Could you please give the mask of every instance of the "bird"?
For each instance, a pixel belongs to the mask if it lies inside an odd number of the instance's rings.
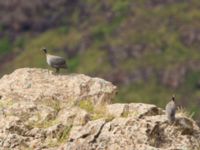
[[[52,55],[48,53],[46,48],[42,48],[42,49],[44,52],[46,56],[46,60],[47,64],[53,68],[57,69],[56,70],[56,73],[59,73],[59,71],[61,68],[66,69],[68,68],[67,64],[64,58],[59,56]]]
[[[175,95],[173,95],[171,101],[166,105],[165,109],[167,118],[169,122],[169,123],[173,123],[175,121],[176,107],[175,99]]]

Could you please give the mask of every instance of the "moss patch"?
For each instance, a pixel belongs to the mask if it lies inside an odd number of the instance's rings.
[[[89,100],[83,100],[79,102],[79,106],[80,108],[85,110],[90,113],[94,112],[94,107],[91,101]]]

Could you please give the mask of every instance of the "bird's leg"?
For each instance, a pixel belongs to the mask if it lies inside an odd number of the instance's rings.
[[[59,73],[59,68],[56,68],[56,73]]]

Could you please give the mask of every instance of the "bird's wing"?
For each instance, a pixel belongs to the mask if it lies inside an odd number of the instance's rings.
[[[47,55],[52,59],[65,59],[63,57],[52,55]]]
[[[174,108],[171,112],[170,116],[175,116],[176,110]]]
[[[62,66],[66,65],[66,63],[65,59],[59,56],[55,56],[51,55],[50,58],[51,56],[51,60],[55,66],[56,65]]]

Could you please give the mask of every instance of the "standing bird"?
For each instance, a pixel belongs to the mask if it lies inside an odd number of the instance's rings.
[[[46,60],[49,66],[51,66],[51,67],[56,69],[56,73],[59,73],[59,70],[62,68],[67,69],[67,65],[65,59],[59,56],[51,55],[47,53],[47,49],[45,48],[42,49],[46,55]]]
[[[171,123],[175,121],[176,107],[175,99],[175,95],[173,95],[172,98],[172,100],[167,104],[165,108],[166,114],[167,117],[169,122]]]

